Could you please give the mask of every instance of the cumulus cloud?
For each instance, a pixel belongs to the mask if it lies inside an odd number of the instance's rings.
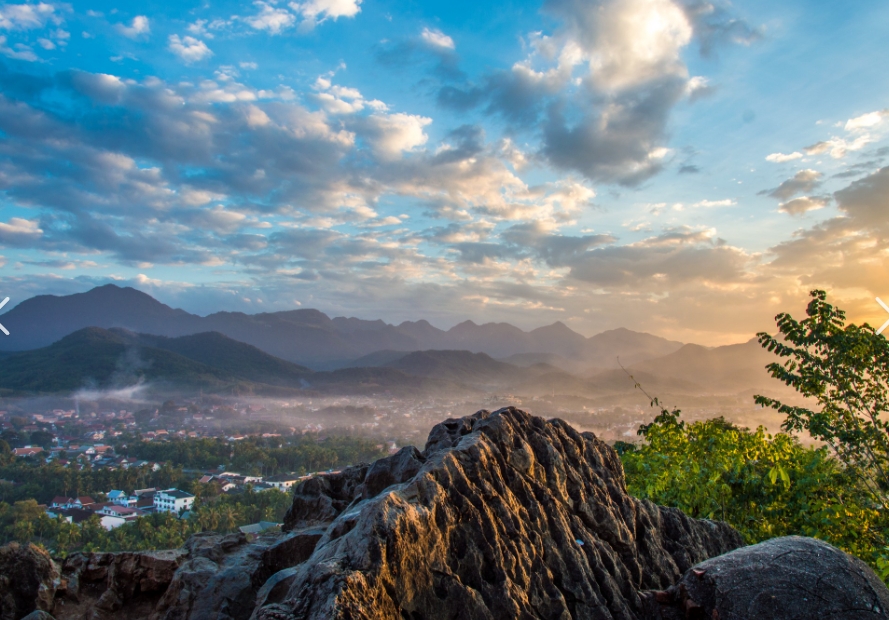
[[[835,135],[807,146],[802,149],[807,156],[828,154],[834,159],[844,159],[850,152],[859,151],[869,144],[875,142],[889,127],[886,121],[889,117],[889,108],[863,114],[847,120],[842,126],[847,135]],[[779,163],[802,158],[802,153],[796,152],[789,155],[777,153],[765,157],[769,161]]]
[[[754,27],[746,22],[731,15],[725,6],[720,6],[706,0],[694,0],[683,3],[683,8],[694,27],[695,33],[700,43],[700,48],[703,56],[711,56],[717,48],[726,44],[750,45],[763,38],[763,33],[761,28]]]
[[[686,77],[687,69],[680,57],[681,50],[692,40],[693,28],[681,6],[670,0],[611,0],[603,2],[584,2],[577,0],[550,0],[545,8],[563,19],[567,29],[565,36],[582,51],[589,65],[589,77],[601,88],[608,91],[619,91],[661,80],[666,76]]]
[[[480,84],[444,85],[437,94],[440,104],[462,111],[483,104],[488,113],[502,116],[518,131],[539,130],[544,140],[538,153],[558,169],[580,172],[587,179],[636,185],[662,170],[671,152],[666,147],[666,127],[673,108],[682,100],[694,100],[710,89],[704,76],[690,76],[682,53],[696,38],[708,38],[707,48],[714,46],[718,31],[737,33],[720,37],[728,41],[749,43],[753,38],[739,35],[746,23],[722,10],[704,14],[674,0],[548,0],[543,8],[561,23],[552,34],[534,33],[528,39],[530,54],[507,71],[491,73]]]
[[[768,154],[765,159],[770,162],[775,163],[783,163],[803,158],[803,154],[799,152],[793,152],[789,154],[777,153]]]
[[[7,44],[7,37],[4,35],[0,35],[0,53],[10,58],[20,60],[31,62],[35,62],[39,60],[39,58],[28,45],[19,43],[11,47]]]
[[[13,217],[7,222],[0,222],[0,240],[3,244],[15,247],[25,245],[29,246],[39,239],[43,232],[36,220],[28,220],[23,218]]]
[[[124,24],[117,24],[116,28],[119,33],[128,38],[135,39],[150,33],[150,25],[148,17],[143,15],[138,15],[132,19],[131,24],[128,26]]]
[[[822,173],[811,169],[805,169],[799,171],[791,178],[783,182],[776,188],[768,192],[769,195],[780,200],[786,200],[799,193],[809,193],[821,184]]]
[[[883,109],[883,110],[867,113],[857,117],[850,119],[845,123],[844,128],[847,132],[853,132],[867,130],[880,125],[889,118],[889,109]]]
[[[329,19],[336,20],[341,17],[351,18],[359,13],[362,0],[308,0],[304,2],[292,2],[288,5],[303,18],[301,29],[311,29]]]
[[[728,245],[709,230],[698,230],[682,227],[638,242],[624,245],[611,245],[586,251],[570,262],[570,278],[602,286],[643,290],[647,287],[660,287],[691,282],[728,283],[743,280],[745,268],[752,258],[742,250]]]
[[[775,258],[767,266],[771,274],[792,274],[799,278],[801,285],[863,291],[870,299],[884,291],[889,272],[889,224],[885,215],[889,208],[889,167],[879,170],[834,193],[839,215],[820,222],[811,227],[797,231],[792,238],[775,246],[771,251]]]
[[[49,23],[58,24],[62,22],[61,12],[57,6],[51,3],[41,2],[34,4],[0,4],[0,30],[27,30],[43,28]]]
[[[791,215],[801,215],[813,210],[821,209],[829,203],[829,199],[821,197],[813,197],[803,196],[798,198],[784,202],[779,205],[779,211],[787,213]]]
[[[246,23],[256,30],[265,30],[273,34],[279,34],[283,31],[293,26],[296,22],[296,16],[286,9],[277,7],[267,2],[258,1],[253,3],[260,9],[258,13],[245,19]]]
[[[828,153],[833,159],[841,159],[845,157],[849,151],[856,151],[861,149],[873,140],[869,135],[864,135],[851,140],[836,137],[815,143],[804,148],[807,155],[818,155]]]
[[[168,37],[168,49],[187,63],[197,62],[213,55],[213,53],[203,41],[190,36],[185,36],[181,38],[175,34]]]
[[[359,13],[362,0],[310,0],[301,3],[297,2],[292,2],[290,6],[306,17],[316,19],[319,17],[323,19],[330,18],[336,19],[340,17],[353,17]]]
[[[428,27],[423,29],[420,36],[423,41],[428,45],[432,47],[447,50],[455,50],[455,44],[452,38],[441,31],[437,29],[429,29]]]
[[[693,208],[706,208],[723,207],[732,206],[738,203],[732,199],[710,200],[705,199],[694,203],[690,205]]]
[[[336,20],[341,17],[352,18],[360,12],[361,0],[308,0],[304,2],[290,2],[286,5],[279,4],[277,0],[256,0],[252,3],[257,8],[257,12],[246,17],[233,16],[231,21],[242,21],[255,30],[265,31],[273,35],[278,35],[296,26],[300,32],[307,32],[329,19]],[[205,33],[202,24],[200,34]]]
[[[401,113],[395,114],[374,114],[362,120],[359,125],[362,129],[362,135],[376,153],[382,157],[388,159],[397,158],[403,153],[425,144],[429,138],[423,128],[431,123],[432,119],[423,116]]]

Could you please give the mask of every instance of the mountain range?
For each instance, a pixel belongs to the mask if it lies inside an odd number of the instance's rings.
[[[752,340],[741,344],[710,348],[677,342],[625,329],[615,329],[587,338],[558,323],[526,332],[506,323],[478,325],[467,320],[445,332],[422,320],[395,325],[353,318],[332,318],[314,309],[251,315],[225,312],[201,317],[167,306],[134,289],[110,285],[67,297],[41,296],[24,301],[0,317],[12,334],[0,341],[0,389],[15,393],[71,391],[88,386],[105,387],[128,385],[140,381],[220,391],[294,391],[349,394],[418,394],[499,391],[503,393],[596,396],[633,393],[636,380],[660,394],[732,394],[776,386],[763,367],[775,358]]]
[[[446,376],[426,376],[388,367],[353,368],[318,372],[267,354],[253,346],[236,341],[216,332],[209,332],[175,338],[135,333],[119,328],[109,329],[89,327],[75,332],[46,347],[7,354],[0,358],[0,393],[14,395],[71,392],[84,388],[108,389],[130,386],[145,382],[157,387],[201,389],[219,393],[294,394],[298,391],[345,394],[388,392],[400,395],[474,390],[471,385],[455,383]]]
[[[381,351],[465,350],[497,357],[550,355],[564,369],[574,371],[591,368],[614,368],[619,355],[624,365],[659,357],[678,350],[684,344],[625,329],[610,330],[587,338],[559,322],[527,332],[507,323],[478,324],[465,321],[447,330],[438,329],[424,320],[391,325],[382,321],[340,317],[332,318],[317,310],[307,309],[250,315],[236,312],[219,312],[203,317],[170,307],[137,290],[108,284],[83,293],[65,296],[42,295],[23,301],[0,317],[11,335],[0,339],[0,351],[20,351],[47,346],[84,327],[122,328],[138,333],[175,337],[206,332],[217,332],[282,359],[321,370],[355,366],[355,359]],[[528,365],[526,360],[518,360],[518,365]]]

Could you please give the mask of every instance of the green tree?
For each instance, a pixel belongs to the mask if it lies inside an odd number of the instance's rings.
[[[38,445],[48,450],[51,447],[54,437],[53,433],[41,430],[32,432],[28,441],[33,445]]]
[[[878,508],[854,481],[847,468],[825,448],[812,448],[801,445],[797,439],[785,433],[770,435],[761,427],[754,432],[735,426],[720,418],[688,424],[681,420],[678,411],[662,410],[652,424],[642,426],[639,431],[645,441],[621,453],[629,491],[632,495],[649,499],[659,504],[677,507],[694,517],[719,519],[731,523],[750,544],[774,537],[795,534],[823,539],[869,562],[885,579],[889,581],[889,556],[886,537],[889,530],[889,514]]]
[[[814,438],[823,441],[859,480],[884,510],[889,499],[889,353],[889,342],[866,323],[860,326],[845,323],[845,313],[826,302],[826,292],[814,289],[806,310],[807,318],[797,322],[790,314],[782,313],[775,317],[780,335],[758,334],[760,345],[786,360],[766,366],[771,375],[815,402],[817,407],[787,404],[773,398],[757,395],[754,402],[775,409],[786,416],[783,427],[787,431],[806,431]]]

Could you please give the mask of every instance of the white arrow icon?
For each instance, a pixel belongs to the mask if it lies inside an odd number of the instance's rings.
[[[882,301],[878,296],[876,300],[880,305],[883,309],[889,312],[889,306]],[[889,326],[889,319],[875,332],[879,335],[885,329]],[[2,307],[2,304],[0,304],[0,307]]]
[[[9,300],[9,297],[5,297],[0,304],[0,309],[2,309],[6,304]],[[9,332],[1,323],[0,326],[0,331],[2,331],[5,335],[9,336]]]

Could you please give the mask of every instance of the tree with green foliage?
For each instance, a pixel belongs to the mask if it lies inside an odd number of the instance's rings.
[[[766,366],[771,375],[795,389],[817,407],[789,404],[757,394],[754,401],[785,414],[782,433],[771,436],[762,427],[752,432],[718,419],[688,424],[679,419],[679,411],[662,409],[652,424],[639,427],[645,442],[638,446],[620,441],[616,447],[624,464],[630,493],[681,509],[694,516],[724,519],[738,529],[749,543],[787,534],[810,535],[827,541],[869,562],[889,584],[889,419],[889,342],[868,325],[845,324],[845,313],[827,303],[824,291],[814,290],[807,308],[807,318],[799,322],[785,312],[776,317],[779,335],[757,334],[761,345],[786,360]],[[804,447],[790,433],[804,431],[824,444],[820,447]],[[647,393],[654,407],[661,405]]]
[[[783,428],[788,431],[807,431],[813,438],[823,441],[860,481],[880,506],[886,510],[889,499],[889,368],[889,342],[869,325],[845,324],[845,312],[827,303],[825,291],[813,290],[806,310],[807,318],[797,322],[790,314],[782,313],[775,317],[780,335],[758,334],[760,344],[786,361],[769,364],[767,368],[771,375],[817,403],[817,408],[787,404],[773,398],[757,395],[754,402],[775,409],[786,416]]]
[[[889,516],[872,503],[867,494],[863,493],[846,467],[831,455],[829,449],[803,446],[797,439],[785,433],[770,435],[761,427],[752,432],[719,418],[689,424],[680,419],[679,411],[662,410],[653,422],[638,431],[645,441],[639,445],[620,445],[629,493],[664,505],[677,507],[693,517],[725,520],[736,528],[749,543],[792,534],[816,537],[827,541],[867,561],[880,571],[880,562],[889,559],[886,551]]]

